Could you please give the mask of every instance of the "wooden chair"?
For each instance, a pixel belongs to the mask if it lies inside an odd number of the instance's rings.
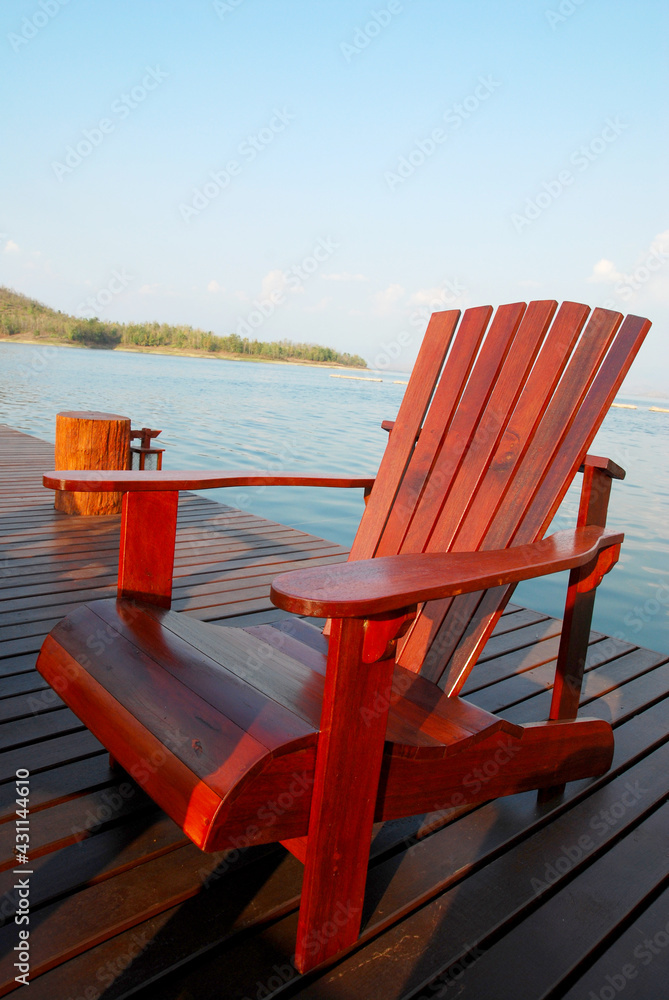
[[[613,752],[612,728],[604,721],[576,718],[595,588],[617,559],[623,535],[604,528],[611,480],[625,474],[609,461],[586,452],[651,324],[643,319],[596,308],[568,302],[541,301],[500,306],[469,309],[434,313],[375,479],[214,472],[49,473],[43,481],[54,490],[124,490],[118,598],[82,606],[54,628],[42,647],[37,668],[117,760],[204,851],[217,851],[236,844],[280,841],[305,863],[295,962],[305,972],[357,941],[373,822],[429,811],[439,802],[466,804],[534,788],[548,789],[607,771]],[[349,562],[280,575],[270,591],[275,604],[298,615],[330,618],[330,641],[298,618],[295,627],[221,627],[169,611],[178,490],[236,485],[291,484],[371,488]],[[458,696],[517,581],[564,569],[571,569],[550,720],[521,726],[489,714]],[[579,467],[584,480],[577,526],[542,538]]]

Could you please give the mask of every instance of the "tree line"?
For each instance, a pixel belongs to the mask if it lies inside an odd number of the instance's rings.
[[[83,319],[53,310],[39,302],[6,288],[0,288],[0,337],[27,336],[48,339],[90,347],[111,349],[124,346],[174,349],[188,351],[272,360],[325,362],[342,366],[367,367],[366,361],[362,357],[312,343],[295,343],[286,339],[278,341],[263,341],[241,337],[235,333],[221,336],[189,326],[160,323],[119,323],[103,321],[97,318]]]

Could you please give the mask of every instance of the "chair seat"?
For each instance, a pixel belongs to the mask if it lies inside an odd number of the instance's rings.
[[[146,604],[112,599],[81,606],[60,623],[46,640],[37,667],[120,763],[203,850],[218,850],[236,843],[263,843],[300,837],[307,833],[326,661],[326,641],[314,627],[295,619],[288,631],[267,626],[244,628],[216,626]],[[519,756],[525,759],[539,730],[558,723],[522,728],[456,698],[445,696],[436,685],[398,666],[392,686],[368,712],[375,712],[391,704],[376,819],[435,809],[434,790],[424,791],[441,771],[444,793],[467,789],[467,773],[477,762],[504,761],[506,781]],[[536,787],[536,772],[528,786],[520,767],[517,788]],[[601,743],[606,723],[598,723],[597,742]],[[602,755],[602,771],[607,765],[608,739]],[[591,751],[587,756],[587,774],[593,770]],[[570,743],[570,754],[578,752],[578,740]],[[554,773],[549,763],[546,784]]]

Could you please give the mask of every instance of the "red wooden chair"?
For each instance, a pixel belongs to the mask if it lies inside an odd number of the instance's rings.
[[[44,484],[58,490],[124,490],[118,598],[80,607],[56,627],[44,643],[37,668],[112,754],[203,850],[218,851],[243,836],[245,843],[280,841],[306,863],[295,960],[304,972],[354,943],[358,934],[373,822],[432,810],[438,801],[470,803],[533,788],[556,789],[567,781],[601,774],[610,766],[614,738],[607,722],[576,718],[595,588],[617,559],[622,536],[604,528],[611,480],[625,475],[615,464],[586,452],[651,324],[647,320],[603,310],[576,304],[541,301],[501,306],[468,309],[460,322],[457,310],[437,313],[431,319],[347,563],[286,574],[275,579],[271,599],[289,612],[332,619],[329,643],[299,619],[293,635],[281,627],[220,627],[169,611],[178,490],[234,485],[293,484],[371,487],[373,480],[261,474],[165,472],[51,473]],[[458,695],[517,581],[568,568],[571,572],[549,721],[517,726],[470,705]],[[578,468],[584,477],[577,527],[542,539]],[[476,768],[486,769],[487,783],[466,781]]]

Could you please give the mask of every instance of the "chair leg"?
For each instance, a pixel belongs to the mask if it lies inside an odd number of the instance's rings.
[[[596,590],[585,593],[577,593],[577,581],[570,580],[569,589],[557,662],[555,680],[549,718],[553,720],[560,719],[574,719],[577,715],[587,654]]]
[[[570,576],[561,639],[558,654],[554,687],[549,718],[553,720],[566,720],[575,719],[577,715],[587,654],[596,590],[604,574],[610,570],[618,559],[620,545],[602,550],[591,563],[571,571]],[[544,803],[550,801],[564,792],[563,784],[540,789],[537,801]]]
[[[575,719],[578,711],[596,591],[594,589],[588,593],[577,593],[578,580],[573,580],[578,571],[572,571],[566,605],[549,718],[553,720],[562,720]],[[563,795],[565,784],[543,788],[538,791],[538,802],[543,805]]]
[[[332,626],[308,836],[304,879],[298,925],[295,963],[299,971],[306,972],[353,944],[359,935],[372,829],[387,721],[389,699],[377,695],[391,688],[394,661],[384,660],[370,665],[362,664],[363,622],[354,620],[334,620]]]

